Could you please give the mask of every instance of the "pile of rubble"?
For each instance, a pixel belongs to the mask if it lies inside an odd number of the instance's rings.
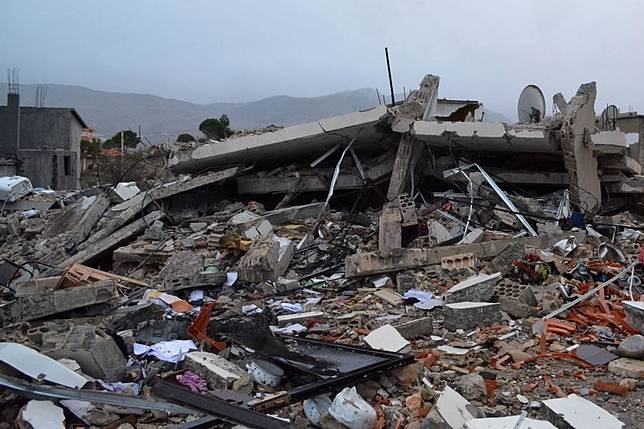
[[[307,161],[309,174],[286,158],[271,169],[210,166],[205,174],[171,176],[155,184],[122,183],[80,191],[30,195],[5,204],[0,222],[1,251],[0,276],[0,427],[51,428],[77,427],[126,428],[286,427],[359,428],[620,428],[641,426],[644,382],[644,328],[642,218],[635,213],[638,203],[604,212],[588,210],[588,199],[570,187],[520,193],[488,172],[485,156],[456,160],[441,172],[442,181],[415,180],[414,172],[426,176],[416,157],[413,138],[403,134],[398,147],[385,147],[371,159],[372,180],[359,157],[358,135],[373,137],[367,130],[356,135]],[[404,115],[423,116],[435,97],[438,79],[426,78],[405,104],[390,109],[388,121],[399,127]],[[280,177],[287,180],[270,193],[264,186],[248,199],[255,183]],[[221,157],[228,157],[227,141],[215,144]],[[442,116],[472,118],[470,104],[465,113]],[[202,168],[198,153],[190,158]],[[294,126],[269,133],[271,138]]]

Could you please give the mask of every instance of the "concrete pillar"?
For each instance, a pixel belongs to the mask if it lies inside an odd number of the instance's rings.
[[[16,156],[18,150],[20,145],[20,103],[19,94],[9,93],[7,96],[7,122],[6,126],[7,134],[7,146],[2,148],[4,153],[5,151],[7,155]]]
[[[593,146],[589,136],[595,130],[595,117],[594,104],[596,96],[596,86],[595,81],[581,85],[575,96],[571,99],[566,108],[561,129],[561,142],[564,155],[565,166],[569,174],[570,194],[580,202],[582,211],[591,210],[598,207],[601,203],[601,187],[597,169],[597,160],[594,155]]]
[[[387,194],[387,199],[392,202],[399,194],[404,193],[406,188],[408,179],[413,147],[414,147],[414,137],[409,133],[404,133],[401,138],[394,163]]]

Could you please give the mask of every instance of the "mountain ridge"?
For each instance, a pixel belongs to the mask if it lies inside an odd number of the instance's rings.
[[[144,94],[103,91],[76,85],[60,84],[45,84],[47,91],[45,101],[45,107],[68,107],[76,109],[86,122],[102,137],[108,138],[123,129],[137,130],[140,125],[143,133],[152,143],[162,143],[169,139],[173,141],[178,134],[186,132],[198,137],[202,134],[198,130],[199,123],[207,118],[227,114],[231,121],[231,127],[237,129],[251,129],[274,125],[287,126],[343,114],[372,107],[378,104],[375,89],[363,88],[314,97],[296,97],[285,95],[277,95],[250,102],[218,102],[202,104],[149,94]],[[36,84],[20,84],[21,106],[34,106]],[[0,83],[0,96],[2,100],[6,99],[7,85]],[[494,120],[489,114],[498,115],[487,110],[485,119]]]

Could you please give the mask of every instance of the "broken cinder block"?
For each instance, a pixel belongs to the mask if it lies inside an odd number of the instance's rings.
[[[459,270],[469,268],[475,268],[477,260],[474,254],[470,253],[466,253],[464,254],[460,254],[443,257],[441,260],[441,268],[446,271]]]

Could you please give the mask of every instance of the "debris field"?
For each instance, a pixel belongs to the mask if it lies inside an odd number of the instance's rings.
[[[560,93],[553,98],[559,112],[549,117],[537,104],[526,123],[508,124],[481,122],[479,102],[438,99],[439,77],[428,74],[403,102],[301,125],[245,133],[221,142],[181,144],[169,158],[166,173],[144,182],[108,184],[78,191],[33,190],[3,201],[0,233],[0,428],[272,428],[307,427],[364,429],[383,428],[641,428],[644,421],[644,270],[641,147],[627,144],[617,116],[611,124],[594,114],[595,83],[584,84],[568,103]]]

